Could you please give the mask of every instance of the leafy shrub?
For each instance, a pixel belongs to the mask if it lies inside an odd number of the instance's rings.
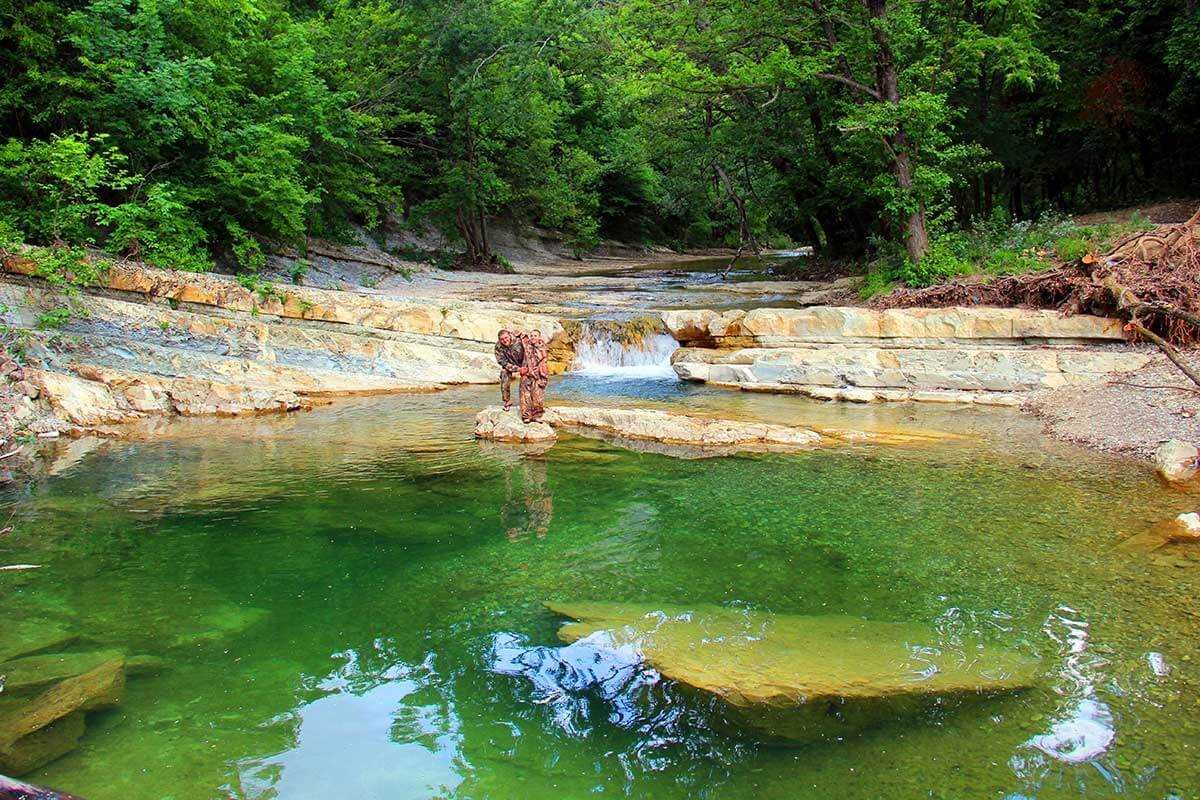
[[[32,241],[55,243],[89,244],[93,242],[97,215],[105,207],[100,198],[103,192],[128,188],[135,180],[125,172],[126,158],[107,143],[106,137],[76,133],[27,143],[11,138],[0,147],[0,215]]]
[[[105,245],[108,251],[144,261],[158,267],[191,271],[203,271],[211,268],[211,261],[202,246],[207,235],[202,227],[192,219],[189,209],[176,199],[174,191],[168,184],[154,184],[149,187],[144,202],[131,201],[112,207],[101,207],[97,215],[98,220],[111,227]]]
[[[887,269],[877,268],[869,271],[859,292],[861,298],[866,300],[876,296],[888,293],[894,288],[894,282]]]
[[[925,255],[918,264],[906,258],[894,263],[889,272],[891,278],[914,288],[929,286],[956,276],[967,274],[973,271],[973,265],[970,259],[971,244],[967,237],[961,234],[948,234],[934,241]]]
[[[266,264],[266,257],[258,240],[236,223],[230,222],[227,227],[236,265],[240,273],[258,276]]]

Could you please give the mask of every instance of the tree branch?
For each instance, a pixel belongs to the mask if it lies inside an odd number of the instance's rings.
[[[877,100],[882,100],[881,96],[878,91],[846,76],[832,73],[818,73],[816,77],[846,85]]]

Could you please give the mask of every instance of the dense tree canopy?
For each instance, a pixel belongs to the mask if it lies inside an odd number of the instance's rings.
[[[895,245],[917,263],[943,234],[976,218],[1031,217],[1049,208],[1075,210],[1194,190],[1200,167],[1200,6],[1187,0],[612,0],[0,0],[0,240],[91,244],[178,268],[201,268],[224,255],[253,270],[263,246],[347,235],[353,225],[373,229],[387,216],[414,227],[432,225],[455,238],[471,263],[490,262],[489,222],[504,217],[560,230],[582,251],[605,236],[686,246],[803,241],[837,254]]]

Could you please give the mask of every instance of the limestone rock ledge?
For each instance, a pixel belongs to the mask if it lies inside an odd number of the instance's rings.
[[[1055,311],[981,307],[923,308],[879,310],[856,307],[815,306],[797,309],[765,308],[719,312],[708,310],[669,310],[660,312],[665,327],[680,343],[704,347],[782,346],[787,344],[868,342],[876,344],[903,345],[907,343],[948,344],[967,342],[1077,343],[1091,341],[1124,341],[1120,320],[1085,315],[1063,316]]]
[[[815,307],[802,309],[760,309],[719,313],[704,310],[661,312],[665,327],[685,345],[673,355],[673,367],[680,379],[754,391],[804,394],[819,399],[869,402],[902,400],[1020,406],[1026,393],[1038,389],[1090,384],[1147,366],[1153,355],[1124,345],[1120,321],[1084,315],[1065,317],[1054,312],[996,308],[902,309],[883,311],[857,308]]]
[[[202,379],[172,378],[82,366],[77,374],[45,370],[28,370],[26,382],[39,402],[47,406],[52,416],[39,425],[46,430],[78,428],[85,430],[141,419],[147,416],[177,414],[183,416],[215,415],[234,416],[274,413],[312,408],[312,401],[285,389],[224,384]]]

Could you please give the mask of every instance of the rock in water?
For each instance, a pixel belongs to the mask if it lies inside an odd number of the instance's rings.
[[[125,686],[124,661],[119,658],[104,663],[85,673],[62,681],[42,694],[27,700],[17,699],[0,706],[0,772],[19,776],[53,760],[73,749],[84,731],[84,714],[89,711],[111,707],[119,702]]]
[[[550,425],[540,422],[526,424],[521,420],[518,412],[514,409],[506,412],[500,406],[487,407],[477,415],[474,433],[476,438],[512,442],[532,442],[556,439],[556,433]]]
[[[1160,475],[1169,481],[1178,482],[1188,480],[1197,475],[1197,460],[1200,454],[1196,446],[1176,439],[1172,439],[1162,443],[1157,449],[1154,455],[1154,463]]]
[[[23,657],[0,665],[0,675],[4,676],[4,692],[6,696],[32,695],[41,692],[66,679],[80,675],[108,662],[122,658],[122,653],[114,650],[78,653],[55,653]]]
[[[918,624],[876,622],[843,616],[791,616],[713,606],[673,607],[610,603],[546,603],[551,610],[575,620],[560,627],[559,638],[569,643],[603,630],[615,647],[635,647],[645,661],[666,677],[721,699],[732,721],[772,740],[807,741],[845,735],[881,721],[916,712],[933,706],[1027,688],[1034,683],[1038,662],[1011,651],[988,645],[945,647],[934,630]]]
[[[1200,512],[1180,513],[1172,522],[1168,537],[1171,542],[1194,543],[1200,542]]]

